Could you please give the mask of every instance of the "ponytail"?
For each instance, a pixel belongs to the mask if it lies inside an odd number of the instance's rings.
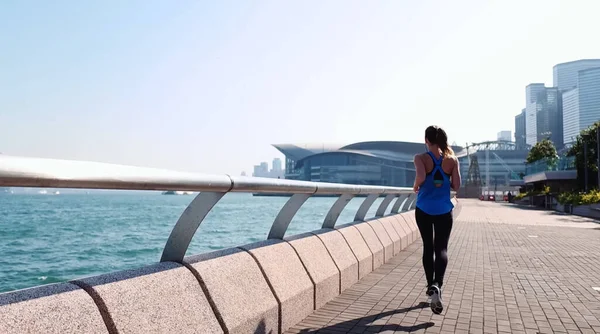
[[[446,156],[454,156],[454,152],[450,146],[448,144],[448,140],[446,132],[441,128],[439,127],[437,128],[436,137],[436,143],[440,149],[441,149],[443,154]]]
[[[440,149],[441,149],[445,156],[454,156],[455,153],[454,153],[453,149],[449,146],[447,142],[439,144]]]

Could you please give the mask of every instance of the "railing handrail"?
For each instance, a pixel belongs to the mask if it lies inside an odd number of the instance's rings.
[[[178,172],[160,169],[139,167],[93,162],[21,157],[0,155],[0,186],[99,189],[197,191],[199,192],[184,211],[173,228],[163,251],[161,262],[168,261],[181,262],[195,233],[206,216],[225,194],[231,192],[276,193],[293,194],[279,212],[272,225],[267,239],[283,239],[289,225],[296,213],[309,197],[315,194],[326,194],[339,196],[338,200],[332,205],[323,222],[323,228],[333,228],[341,212],[351,199],[358,195],[367,195],[356,214],[354,221],[365,221],[367,212],[378,197],[385,196],[376,212],[376,217],[382,217],[393,200],[397,198],[389,213],[394,214],[412,209],[415,199],[410,199],[414,194],[412,188],[402,187],[368,186],[247,177],[234,177],[227,175],[213,175]]]
[[[0,155],[0,186],[17,187],[107,189],[120,190],[190,191],[276,193],[329,194],[333,195],[350,194],[378,194],[383,195],[393,194],[398,195],[412,191],[412,188],[402,187],[374,186],[288,180],[284,179],[277,179],[223,175],[217,175],[182,172],[160,169],[85,161],[66,160]]]

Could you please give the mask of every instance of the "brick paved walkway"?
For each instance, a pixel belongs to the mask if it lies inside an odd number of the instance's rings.
[[[600,287],[600,225],[593,220],[551,212],[526,209],[500,203],[491,203],[462,199],[463,210],[454,227],[449,248],[449,263],[444,293],[445,309],[442,315],[433,315],[426,302],[424,276],[421,264],[421,241],[415,243],[289,331],[291,333],[392,333],[397,332],[444,333],[600,333],[600,292],[591,287]]]

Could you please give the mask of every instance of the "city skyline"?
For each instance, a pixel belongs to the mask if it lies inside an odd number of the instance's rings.
[[[283,179],[285,178],[285,170],[282,166],[282,160],[279,158],[273,158],[272,163],[272,167],[270,170],[268,162],[262,162],[258,165],[254,165],[252,176],[255,177],[278,178]],[[242,176],[247,176],[246,172],[242,170]]]
[[[552,69],[553,75],[552,85],[547,87],[545,83],[529,83],[525,89],[525,106],[520,113],[514,116],[515,132],[514,139],[518,147],[532,146],[545,139],[549,139],[559,151],[570,146],[582,130],[586,129],[600,119],[600,59],[576,59],[554,65]]]
[[[424,129],[432,123],[446,128],[451,143],[491,141],[499,130],[514,130],[513,114],[523,108],[523,87],[532,82],[552,82],[554,64],[600,55],[600,44],[580,42],[600,27],[594,15],[600,7],[597,3],[572,1],[565,7],[560,1],[496,2],[461,0],[457,3],[425,1],[413,3],[390,1],[367,3],[357,1],[305,2],[299,3],[260,1],[241,5],[233,2],[203,3],[183,0],[176,3],[137,0],[109,4],[100,1],[41,3],[34,6],[19,2],[0,3],[0,29],[16,33],[1,35],[0,76],[0,149],[4,154],[78,160],[87,160],[206,173],[238,174],[256,162],[283,156],[270,144],[281,142],[348,143],[392,140],[422,143]]]

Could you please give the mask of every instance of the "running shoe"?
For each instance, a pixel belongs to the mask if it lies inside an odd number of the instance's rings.
[[[431,296],[430,308],[434,314],[441,314],[443,310],[443,303],[441,294],[441,290],[436,284],[432,285],[428,291],[428,296],[430,291],[431,292],[430,296]]]

